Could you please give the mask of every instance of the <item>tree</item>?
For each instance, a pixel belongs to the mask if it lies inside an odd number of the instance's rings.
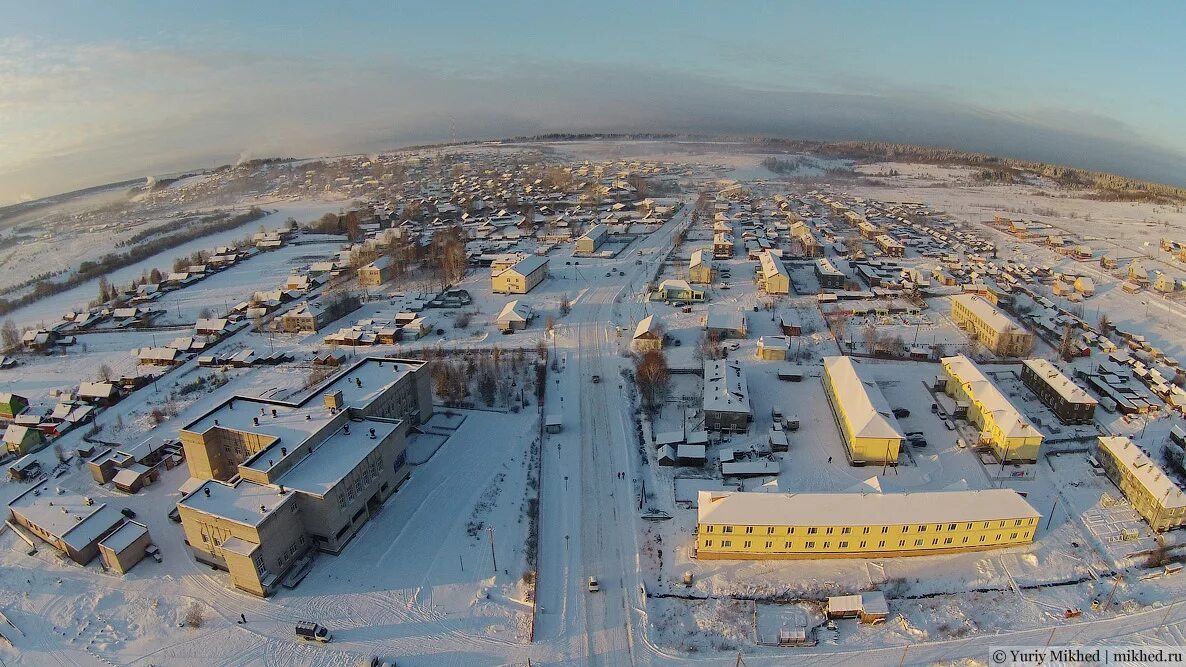
[[[161,283],[163,278],[162,273],[158,268],[153,268],[149,273],[148,282],[153,284],[157,284]]]
[[[104,363],[98,368],[97,375],[100,381],[109,382],[114,378],[114,374],[111,368],[108,364]]]
[[[655,414],[666,398],[670,390],[670,372],[665,355],[660,350],[650,350],[637,359],[635,373],[636,383],[641,396],[643,409],[650,414]]]
[[[13,321],[10,319],[6,319],[0,329],[0,340],[5,350],[11,350],[17,348],[21,342],[21,335]]]
[[[561,315],[568,315],[571,311],[571,301],[566,293],[562,298],[559,308]]]
[[[483,363],[479,368],[477,383],[477,394],[480,400],[484,402],[487,407],[492,407],[498,388],[498,381],[491,364],[487,363]]]
[[[100,304],[105,303],[111,299],[113,295],[113,291],[112,286],[106,276],[100,276],[98,284],[98,299]]]
[[[212,317],[213,313],[209,307],[204,307],[199,311],[198,316],[199,319],[208,319]]]
[[[1065,361],[1071,361],[1074,357],[1074,341],[1072,327],[1066,326],[1060,341],[1058,349],[1059,356]]]

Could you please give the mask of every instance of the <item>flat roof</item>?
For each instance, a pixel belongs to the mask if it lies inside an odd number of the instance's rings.
[[[145,525],[135,521],[126,521],[121,527],[103,539],[100,543],[101,546],[109,548],[118,553],[123,551],[141,537],[148,534],[148,529]]]
[[[740,366],[736,361],[720,360],[707,360],[704,367],[704,380],[703,409],[721,412],[732,412],[749,414],[751,410],[747,382]]]
[[[1140,484],[1160,503],[1167,508],[1177,508],[1186,507],[1186,496],[1180,487],[1129,438],[1124,436],[1103,436],[1098,438],[1100,448],[1110,452],[1119,465],[1127,469]]]
[[[400,427],[401,422],[364,420],[351,423],[350,434],[341,428],[318,445],[315,449],[277,479],[276,483],[291,489],[323,496],[374,451],[379,443]],[[369,431],[375,428],[375,438],[370,438]]]
[[[987,490],[901,493],[809,493],[798,494],[749,492],[700,491],[698,502],[698,522],[704,524],[761,525],[817,525],[840,526],[931,524],[968,522],[1041,517],[1040,513],[1012,489],[985,489]]]
[[[952,301],[960,303],[970,310],[973,314],[990,328],[999,333],[1011,328],[1025,334],[1025,329],[1003,312],[998,309],[985,299],[977,294],[958,294],[951,297]]]
[[[257,526],[273,513],[295,499],[295,495],[291,493],[281,495],[277,486],[261,484],[240,478],[234,485],[216,480],[207,480],[193,492],[181,500],[178,505],[250,526]],[[206,495],[208,489],[210,494]]]
[[[981,404],[983,410],[992,413],[998,425],[1006,437],[1043,437],[1028,420],[980,370],[970,359],[963,355],[941,358],[942,366],[963,384],[968,385],[971,396]]]
[[[1043,380],[1046,384],[1052,388],[1067,402],[1093,405],[1098,404],[1096,400],[1087,394],[1085,390],[1077,385],[1049,360],[1040,358],[1023,360],[1023,365],[1029,368]]]
[[[824,369],[835,390],[835,396],[843,405],[844,410],[849,418],[856,437],[893,438],[903,439],[899,424],[882,392],[874,381],[861,377],[860,367],[850,357],[844,356],[825,357],[823,363]]]

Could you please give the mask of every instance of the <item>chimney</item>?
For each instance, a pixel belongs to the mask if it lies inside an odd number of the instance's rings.
[[[286,447],[281,447],[281,452],[282,456],[286,456],[287,452],[287,451]]]
[[[269,468],[273,466],[274,464],[272,459],[270,459],[269,458],[268,463]]]
[[[345,424],[344,427],[344,434],[348,435],[350,433],[350,429],[349,424]]]
[[[311,415],[307,414],[305,416],[305,420],[308,421],[312,420],[311,419]]]
[[[210,497],[211,493],[209,487],[205,487],[203,490],[206,497]]]
[[[219,425],[219,420],[217,419],[214,420],[214,425],[217,426]]]
[[[375,439],[376,437],[376,433],[374,428],[370,428],[369,431],[369,435],[370,439]]]
[[[253,425],[258,427],[259,423],[258,417],[253,417]]]
[[[274,407],[271,411],[271,414],[273,418],[276,418],[277,416],[277,411]]]
[[[265,513],[268,511],[267,510],[266,506],[261,504],[260,509],[261,513]]]
[[[279,494],[282,495],[286,495],[286,491],[285,487],[281,484],[280,486],[279,484]]]
[[[234,400],[233,398],[228,401],[228,409],[233,410],[234,408]]]
[[[360,379],[356,378],[355,381],[356,387],[357,387],[361,388],[362,384]]]

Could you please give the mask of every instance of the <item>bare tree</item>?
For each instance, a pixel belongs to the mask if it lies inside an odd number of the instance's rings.
[[[643,409],[651,414],[656,413],[670,391],[670,372],[665,355],[662,351],[652,350],[647,352],[637,359],[635,373],[636,381],[642,400]]]
[[[5,350],[12,350],[17,348],[21,342],[21,335],[13,321],[10,319],[6,319],[0,329],[0,342]]]
[[[103,362],[98,369],[97,376],[100,381],[109,382],[113,379],[114,375],[113,371],[109,365]]]

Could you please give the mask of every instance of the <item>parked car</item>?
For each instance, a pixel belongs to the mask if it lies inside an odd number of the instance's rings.
[[[175,505],[168,513],[168,518],[172,521],[176,523],[181,523],[181,519],[180,515],[179,510]]]
[[[962,449],[966,449],[967,445],[964,439],[961,437],[962,438],[957,438],[957,439],[956,443],[958,448]]]
[[[323,643],[328,643],[332,641],[332,634],[323,626],[317,623],[304,621],[296,624],[295,629],[295,633],[296,637],[305,641],[317,641]]]
[[[382,658],[378,656],[373,656],[369,664],[369,667],[397,667],[397,663],[394,659]]]
[[[595,374],[594,376],[593,374],[591,379],[594,384],[600,383],[601,379],[600,376]]]
[[[589,592],[598,592],[600,589],[598,579],[594,576],[589,576],[587,586]]]
[[[946,428],[953,431],[955,430],[955,426],[953,422],[949,419],[944,419],[943,422]]]
[[[905,408],[895,408],[891,411],[896,418],[906,418],[910,416],[910,411]]]
[[[129,519],[136,519],[136,513],[129,508],[123,508],[119,511],[122,515]]]

